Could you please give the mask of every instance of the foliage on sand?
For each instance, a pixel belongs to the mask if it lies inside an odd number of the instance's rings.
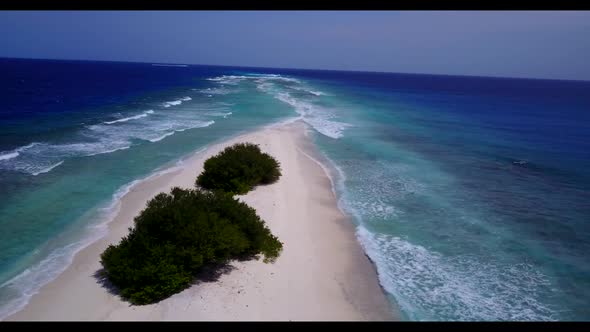
[[[265,263],[278,257],[282,249],[282,244],[269,230],[253,208],[233,198],[231,194],[219,191],[189,190],[175,188],[169,193],[160,193],[148,202],[147,206],[134,220],[134,227],[129,228],[130,233],[116,245],[111,245],[100,255],[105,275],[112,284],[117,287],[122,297],[134,304],[145,304],[157,302],[188,287],[206,264],[223,263],[235,258],[263,255]],[[241,188],[247,184],[268,182],[276,178],[276,171],[273,164],[267,160],[268,166],[254,167],[255,171],[246,171],[236,178],[243,179],[248,178],[248,182],[236,182]],[[259,162],[258,156],[251,147],[243,145],[237,148],[239,155]],[[231,149],[229,155],[235,156]]]
[[[210,158],[204,163],[204,170],[197,178],[196,185],[209,190],[220,190],[234,194],[244,194],[251,190],[258,185],[275,183],[281,175],[280,163],[271,156],[261,151],[257,144],[245,143],[239,143],[226,148],[217,155]]]

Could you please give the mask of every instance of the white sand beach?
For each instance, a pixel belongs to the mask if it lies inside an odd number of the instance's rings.
[[[379,284],[375,269],[364,253],[355,236],[353,224],[338,208],[329,178],[322,167],[308,155],[314,155],[313,147],[305,134],[305,124],[300,121],[289,124],[266,128],[214,145],[186,160],[182,169],[141,182],[122,198],[119,211],[109,226],[109,234],[78,253],[66,271],[34,295],[26,307],[5,319],[14,321],[81,320],[200,321],[254,320],[261,321],[282,320],[397,320],[397,314],[387,300]],[[128,231],[135,217],[152,197],[175,186],[191,188],[206,159],[218,153],[225,147],[238,142],[249,142],[259,144],[262,150],[274,156],[281,164],[282,176],[277,183],[260,187],[239,198],[255,209],[272,231],[285,245],[277,262],[266,264],[261,261],[232,262],[231,267],[215,281],[201,282],[154,305],[133,306],[111,293],[98,282],[94,275],[100,269],[99,256],[109,244],[116,244]]]

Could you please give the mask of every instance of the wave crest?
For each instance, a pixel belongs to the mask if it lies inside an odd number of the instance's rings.
[[[543,321],[554,320],[552,308],[547,307],[538,297],[543,288],[543,293],[551,286],[545,276],[528,264],[523,263],[512,265],[490,262],[482,262],[468,254],[457,257],[446,257],[421,246],[413,244],[398,237],[382,234],[374,234],[359,225],[357,235],[366,252],[377,265],[380,282],[385,289],[394,296],[411,320],[421,318],[429,320],[445,317],[454,317],[461,321],[471,321],[475,320],[488,321],[506,320],[513,321],[536,320]]]
[[[300,115],[302,120],[309,124],[320,133],[326,136],[336,139],[341,138],[345,129],[352,126],[350,124],[342,122],[331,120],[336,115],[332,111],[302,100],[296,99],[286,92],[280,92],[274,97],[292,106],[296,112]]]
[[[193,99],[192,98],[187,96],[185,97],[183,97],[177,100],[169,101],[163,103],[163,107],[168,108],[172,106],[180,105],[181,104],[185,101],[189,101]]]
[[[146,117],[150,114],[154,114],[153,110],[149,110],[139,115],[138,115],[120,119],[115,120],[111,121],[106,121],[102,123],[107,124],[112,124],[116,123],[125,122],[132,120],[138,119]]]
[[[16,158],[19,154],[19,152],[15,151],[14,152],[10,152],[4,153],[5,152],[0,153],[0,161],[7,160],[14,158]]]

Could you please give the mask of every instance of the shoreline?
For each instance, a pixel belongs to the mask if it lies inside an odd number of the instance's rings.
[[[147,178],[133,186],[119,201],[119,209],[108,225],[108,234],[75,254],[72,263],[57,278],[42,287],[38,293],[32,296],[26,306],[3,320],[298,320],[396,320],[400,317],[393,309],[379,283],[376,269],[357,240],[353,223],[338,207],[332,181],[324,165],[312,157],[318,155],[306,133],[307,125],[300,120],[288,123],[265,127],[218,142],[194,152],[190,157],[182,160],[182,168]],[[159,192],[168,191],[175,186],[192,188],[205,160],[233,143],[247,141],[259,144],[262,150],[278,159],[284,174],[277,183],[260,187],[238,198],[254,208],[271,230],[284,244],[284,250],[274,264],[266,264],[259,261],[231,262],[226,272],[213,282],[199,282],[187,289],[155,304],[143,306],[132,306],[104,288],[93,275],[100,269],[99,256],[109,244],[114,244],[127,234],[135,216],[144,208],[147,201]]]

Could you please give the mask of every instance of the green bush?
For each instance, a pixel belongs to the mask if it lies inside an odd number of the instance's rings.
[[[122,297],[135,304],[145,304],[157,302],[188,287],[205,264],[222,263],[234,258],[264,255],[264,262],[273,261],[282,251],[282,244],[267,228],[254,209],[225,193],[218,191],[186,190],[174,187],[170,194],[160,193],[148,202],[147,207],[134,219],[134,227],[129,229],[130,233],[117,245],[111,245],[101,254],[101,262],[106,276],[111,283],[118,288]]]
[[[208,159],[204,165],[204,170],[198,177],[196,181],[197,186],[211,190],[220,190],[234,194],[243,194],[253,189],[256,185],[273,183],[278,180],[281,175],[280,165],[275,159],[266,153],[262,153],[260,149],[257,145],[249,143],[238,143],[225,149],[217,155]]]

